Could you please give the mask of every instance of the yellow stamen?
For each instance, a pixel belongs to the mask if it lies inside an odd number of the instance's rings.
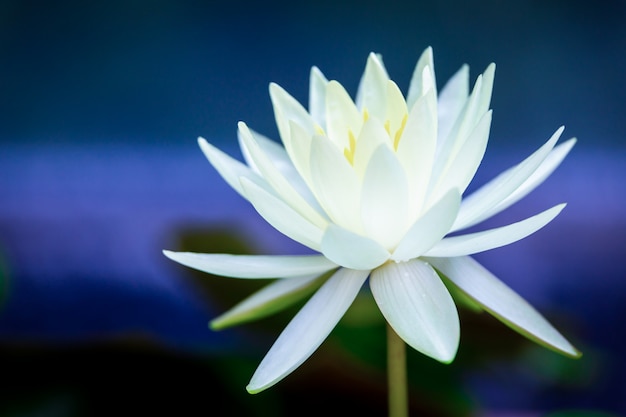
[[[354,154],[356,146],[356,139],[352,131],[348,130],[349,143],[349,147],[344,149],[344,155],[350,164],[352,165],[354,160]]]
[[[409,115],[405,114],[402,120],[400,128],[396,131],[394,138],[394,150],[398,151],[397,150],[402,134],[407,122],[408,116]]]
[[[391,135],[390,130],[390,120],[386,120],[384,124],[384,127],[386,131],[389,134],[387,135]]]
[[[364,108],[363,111],[363,121],[366,122],[369,118],[369,114],[366,108]]]
[[[320,135],[322,136],[326,136],[324,129],[319,125],[317,124],[316,123],[315,128],[316,132]]]

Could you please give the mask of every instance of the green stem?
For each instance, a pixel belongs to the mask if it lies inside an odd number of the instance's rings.
[[[406,347],[404,342],[387,323],[387,366],[388,388],[388,401],[389,417],[408,417],[408,392],[406,362]]]

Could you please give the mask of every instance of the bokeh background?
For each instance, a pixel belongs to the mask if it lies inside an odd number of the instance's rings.
[[[564,123],[565,137],[578,136],[579,142],[564,163],[538,190],[484,227],[517,220],[563,201],[570,204],[554,222],[525,241],[476,256],[479,260],[538,308],[585,353],[581,360],[573,361],[537,347],[485,315],[461,310],[462,336],[458,359],[446,367],[412,352],[409,359],[413,412],[428,416],[535,417],[547,415],[618,415],[626,413],[626,360],[623,356],[626,278],[626,1],[393,1],[235,1],[111,0],[106,2],[5,0],[0,3],[0,361],[4,383],[0,395],[0,416],[68,416],[152,413],[265,416],[302,415],[385,415],[384,326],[367,297],[360,299],[320,350],[291,376],[267,392],[252,397],[243,390],[253,370],[294,311],[252,325],[216,333],[206,327],[210,319],[255,289],[254,284],[197,274],[164,259],[161,249],[250,253],[297,253],[305,251],[267,226],[215,173],[195,144],[200,134],[236,157],[236,121],[243,120],[259,132],[277,138],[267,87],[274,80],[306,104],[309,68],[314,65],[354,93],[369,51],[381,53],[391,76],[405,92],[415,63],[425,46],[433,46],[439,86],[464,63],[470,64],[472,81],[491,61],[497,64],[490,146],[475,182],[476,186],[528,155]]]

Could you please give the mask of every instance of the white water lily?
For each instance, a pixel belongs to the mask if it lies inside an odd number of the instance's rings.
[[[468,255],[506,245],[530,235],[550,222],[565,207],[563,203],[519,222],[475,233],[447,235],[474,225],[507,208],[538,186],[559,165],[575,143],[574,138],[555,146],[564,128],[560,128],[533,154],[466,197],[461,198],[481,162],[487,144],[491,119],[490,103],[495,66],[490,64],[470,92],[468,66],[463,66],[437,94],[431,48],[426,49],[417,63],[406,98],[388,75],[379,55],[370,54],[354,102],[339,82],[327,80],[315,66],[311,71],[309,111],[278,85],[270,84],[270,93],[282,146],[239,123],[239,141],[246,165],[229,156],[200,138],[198,143],[210,162],[230,185],[254,206],[264,219],[285,235],[321,254],[304,256],[269,256],[185,253],[165,251],[166,256],[184,265],[213,274],[239,278],[279,278],[212,322],[213,328],[221,328],[263,316],[315,292],[279,336],[255,372],[247,388],[253,394],[277,383],[304,362],[323,342],[351,304],[368,278],[372,294],[386,321],[409,346],[443,363],[451,362],[456,355],[460,334],[458,312],[446,285],[524,335],[556,351],[576,358],[580,353],[531,306]]]

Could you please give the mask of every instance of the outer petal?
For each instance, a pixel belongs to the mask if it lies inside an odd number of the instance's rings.
[[[321,251],[326,257],[339,265],[349,268],[359,270],[367,270],[372,269],[382,264],[389,259],[390,253],[382,246],[375,241],[366,237],[361,236],[331,223],[327,228],[322,239],[321,246]]]
[[[337,265],[323,256],[290,256],[241,255],[219,254],[209,254],[185,252],[175,252],[164,250],[163,253],[169,258],[183,265],[212,274],[229,277],[254,279],[261,278],[282,278],[302,276],[310,274],[321,274],[337,267]]]
[[[279,231],[290,238],[314,250],[319,251],[323,230],[325,225],[319,226],[299,213],[277,196],[243,177],[241,180],[244,194],[260,215],[270,224]]]
[[[437,109],[439,130],[438,135],[440,141],[446,139],[459,116],[468,98],[469,92],[469,66],[463,65],[448,81],[443,88],[438,97],[438,105]]]
[[[459,319],[455,304],[442,281],[434,270],[427,264],[417,259],[407,262],[390,262],[373,271],[370,278],[370,286],[374,297],[383,315],[398,335],[413,348],[441,362],[448,363],[454,359],[458,346],[460,335]]]
[[[251,159],[259,171],[280,197],[291,207],[310,222],[319,227],[324,228],[327,222],[321,214],[315,209],[311,205],[296,189],[288,179],[282,175],[282,174],[255,139],[250,131],[244,123],[240,121],[239,126],[240,137],[245,148],[248,152]],[[290,173],[300,180],[299,174],[294,170]],[[304,187],[310,200],[313,197],[306,187]],[[305,184],[301,183],[301,188]]]
[[[283,309],[311,294],[320,286],[326,277],[325,275],[314,274],[302,277],[295,277],[287,279],[279,279],[266,286],[245,299],[226,312],[211,321],[210,326],[213,330],[219,330],[270,315]]]
[[[578,357],[582,354],[575,348],[527,302],[478,263],[470,257],[459,257],[457,258],[428,258],[427,260],[463,292],[489,312],[508,326],[534,341],[552,349],[573,357]]]
[[[290,153],[290,121],[295,122],[304,129],[312,136],[315,132],[315,123],[304,107],[281,87],[275,83],[271,83],[269,88],[276,121],[280,136],[288,152]]]
[[[198,143],[201,149],[209,161],[227,183],[244,198],[246,198],[240,183],[240,178],[245,177],[268,189],[270,188],[264,179],[249,167],[228,155],[207,142],[204,138],[198,138]]]
[[[406,261],[420,256],[443,238],[448,232],[456,216],[461,199],[460,193],[455,188],[446,194],[414,223],[396,248],[392,255],[392,259],[396,261]]]
[[[520,199],[529,192],[545,178],[558,164],[565,156],[574,143],[568,142],[564,143],[558,149],[553,149],[563,130],[561,126],[546,143],[523,161],[515,166],[505,171],[464,199],[457,219],[453,229],[458,230],[474,225],[504,209]],[[553,152],[553,156],[548,158]],[[537,176],[533,175],[537,171]]]
[[[438,257],[450,257],[468,255],[504,246],[527,237],[538,230],[543,227],[556,217],[565,206],[565,204],[560,204],[536,215],[521,221],[501,227],[475,233],[445,238],[424,254],[427,256]]]
[[[356,271],[342,268],[333,275],[313,296],[292,320],[282,332],[262,361],[253,376],[247,388],[250,393],[256,393],[270,387],[292,372],[314,352],[330,333],[352,303],[366,279],[370,271]]]

